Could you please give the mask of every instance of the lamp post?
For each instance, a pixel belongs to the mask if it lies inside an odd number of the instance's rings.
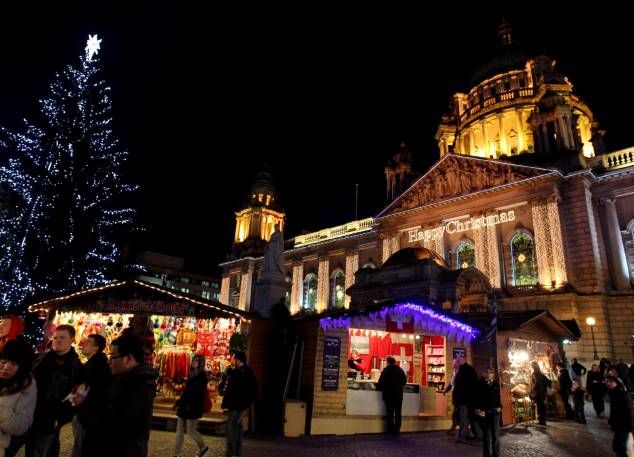
[[[586,323],[589,327],[590,326],[592,337],[594,354],[593,356],[594,360],[599,360],[599,358],[597,352],[594,333],[593,328],[596,323],[596,322],[595,318],[591,317],[587,317],[586,319]]]

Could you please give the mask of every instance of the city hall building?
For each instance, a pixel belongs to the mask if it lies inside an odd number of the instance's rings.
[[[554,60],[546,56],[526,56],[514,45],[508,23],[499,27],[500,52],[476,72],[464,92],[454,93],[448,113],[442,117],[436,133],[440,159],[422,175],[412,170],[411,153],[403,143],[385,167],[386,191],[390,203],[373,217],[286,239],[283,263],[286,301],[292,315],[341,316],[347,308],[354,323],[354,312],[385,303],[424,297],[425,310],[416,308],[430,320],[437,313],[438,322],[429,324],[429,331],[419,330],[432,358],[459,345],[473,330],[466,326],[476,313],[491,313],[493,294],[500,314],[547,311],[542,324],[564,339],[567,334],[559,322],[576,321],[583,336],[564,347],[568,358],[577,357],[587,366],[597,357],[634,360],[634,148],[607,152],[603,140],[604,133],[589,106],[574,91],[572,82],[557,70]],[[244,208],[236,214],[236,233],[229,261],[222,263],[221,302],[254,312],[257,286],[261,278],[264,248],[276,225],[283,230],[285,216],[269,174],[259,174]],[[322,375],[325,353],[321,354],[327,331],[339,328],[324,319],[316,349],[315,385]],[[354,328],[370,329],[371,337],[382,335],[376,319],[360,328],[348,323],[344,336]],[[416,263],[402,254],[405,250],[429,267],[416,276]],[[325,407],[316,391],[313,418]],[[381,315],[393,330],[399,315]],[[352,343],[343,342],[342,357],[346,357]],[[462,336],[450,337],[454,328],[461,328]],[[438,382],[438,377],[428,374],[430,383]],[[448,315],[461,324],[450,324]]]

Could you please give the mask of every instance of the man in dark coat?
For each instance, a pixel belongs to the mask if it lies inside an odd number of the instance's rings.
[[[478,383],[478,378],[475,369],[467,363],[465,357],[461,356],[457,358],[457,363],[459,367],[454,381],[453,392],[453,400],[459,409],[459,427],[458,442],[466,443],[467,437],[467,429],[471,421],[473,435],[475,439],[481,439],[478,427],[469,419],[473,411],[475,396]]]
[[[571,393],[572,389],[572,380],[568,371],[562,364],[558,364],[558,372],[559,394],[565,407],[567,419],[575,419],[576,416],[569,402],[569,397]]]
[[[64,424],[70,422],[75,413],[72,403],[66,399],[74,387],[82,382],[82,366],[78,356],[72,347],[75,336],[75,329],[69,325],[61,325],[56,328],[52,338],[51,350],[40,355],[34,363],[33,373],[38,387],[37,403],[34,415],[34,420],[26,439],[26,455],[30,457],[55,457],[59,455],[59,431]]]
[[[242,456],[242,449],[243,431],[242,420],[247,414],[251,405],[257,398],[258,389],[257,380],[251,368],[246,363],[246,354],[241,351],[236,351],[234,355],[235,367],[228,372],[223,400],[221,405],[223,409],[227,410],[229,415],[227,425],[227,456]]]
[[[499,447],[500,415],[501,409],[500,386],[498,382],[495,378],[495,370],[490,367],[487,369],[485,377],[479,380],[478,390],[475,401],[475,413],[481,424],[483,435],[483,457],[500,457]]]
[[[403,388],[407,382],[407,378],[404,372],[400,367],[396,365],[396,360],[390,356],[387,359],[387,365],[381,373],[378,383],[378,389],[383,392],[383,399],[385,403],[387,418],[387,433],[392,434],[399,434],[401,425],[401,416],[403,396]]]
[[[105,407],[99,418],[99,436],[87,435],[84,447],[84,455],[94,456],[147,457],[151,418],[156,388],[157,373],[154,369],[144,363],[144,348],[138,337],[131,335],[124,335],[111,342],[111,351],[109,359],[113,377],[106,396]]]
[[[83,441],[87,433],[94,433],[97,419],[104,410],[107,389],[111,378],[111,372],[107,357],[104,353],[106,346],[106,339],[98,334],[90,334],[82,347],[82,352],[88,359],[84,366],[84,384],[78,389],[77,396],[85,396],[81,400],[76,398],[81,404],[73,421],[73,432],[75,440],[73,448],[72,457],[82,457]]]
[[[547,417],[546,402],[548,388],[552,385],[551,381],[541,372],[539,365],[535,360],[531,363],[533,371],[531,382],[532,388],[531,387],[530,397],[536,406],[539,426],[540,425],[546,426]]]
[[[572,361],[573,363],[571,364],[572,376],[573,380],[578,382],[581,386],[582,384],[582,376],[586,374],[588,372],[587,371],[586,367],[579,363],[577,358],[573,358]]]
[[[627,441],[632,430],[632,402],[631,397],[620,380],[616,377],[607,375],[606,380],[610,402],[610,412],[609,423],[614,434],[612,447],[617,457],[627,457]]]

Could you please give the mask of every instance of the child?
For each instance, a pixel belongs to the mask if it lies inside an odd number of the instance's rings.
[[[574,411],[576,416],[576,421],[583,424],[586,424],[586,421],[584,409],[584,398],[585,392],[581,385],[576,381],[572,381],[572,391],[574,407]]]

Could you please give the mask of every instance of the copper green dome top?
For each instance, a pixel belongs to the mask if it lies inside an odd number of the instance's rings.
[[[524,68],[529,57],[517,42],[513,41],[512,34],[512,29],[510,23],[503,19],[497,30],[498,38],[498,45],[495,53],[482,65],[473,73],[469,81],[469,87],[471,88],[491,77],[513,70],[520,70]]]

